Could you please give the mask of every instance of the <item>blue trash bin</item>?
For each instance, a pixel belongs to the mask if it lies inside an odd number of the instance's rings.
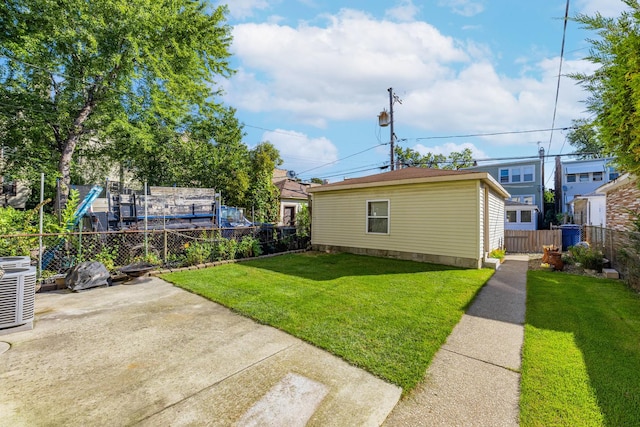
[[[562,250],[567,251],[569,247],[576,245],[580,240],[580,225],[572,224],[566,224],[560,226],[562,234]]]

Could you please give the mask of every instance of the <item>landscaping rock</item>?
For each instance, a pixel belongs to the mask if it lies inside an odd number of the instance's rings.
[[[603,274],[605,278],[615,279],[619,279],[619,274],[617,270],[610,268],[603,268]]]
[[[94,261],[88,261],[74,266],[67,274],[64,279],[66,287],[75,292],[76,291],[102,286],[111,286],[111,277],[109,272],[105,266],[102,263]]]

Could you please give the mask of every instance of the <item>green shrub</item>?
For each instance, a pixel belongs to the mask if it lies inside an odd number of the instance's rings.
[[[187,246],[185,252],[186,260],[187,264],[192,265],[202,264],[206,262],[211,260],[212,254],[214,249],[211,243],[205,242],[201,242],[195,241]]]
[[[234,239],[220,238],[217,243],[215,252],[217,260],[231,260],[235,259],[237,251],[238,246],[238,242]]]
[[[494,258],[498,259],[502,261],[504,258],[506,254],[506,250],[501,248],[499,249],[495,249],[490,252],[489,255],[490,258]]]
[[[243,258],[254,257],[261,255],[262,251],[259,240],[251,236],[244,236],[238,244],[237,249],[238,256]]]
[[[568,249],[575,261],[581,264],[583,268],[588,269],[595,270],[601,272],[604,265],[603,255],[601,251],[594,249],[590,247],[580,245],[578,246],[573,246]]]
[[[94,260],[101,263],[106,267],[108,271],[115,271],[116,267],[115,263],[118,256],[118,248],[119,247],[115,246],[111,248],[104,245],[99,253],[94,256]]]

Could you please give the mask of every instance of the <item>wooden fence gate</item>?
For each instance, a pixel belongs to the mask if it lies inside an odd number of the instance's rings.
[[[561,247],[562,243],[562,232],[559,230],[504,230],[505,240],[505,248],[508,253],[543,253],[543,245],[553,245]]]

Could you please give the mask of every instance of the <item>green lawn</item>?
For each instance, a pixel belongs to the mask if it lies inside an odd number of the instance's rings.
[[[492,270],[468,270],[430,264],[346,254],[330,254],[307,252],[224,265],[208,269],[183,271],[164,275],[163,278],[183,288],[220,303],[260,322],[271,325],[327,350],[364,369],[403,388],[405,393],[412,389],[423,377],[434,354],[445,341],[475,295],[492,274]]]
[[[527,308],[523,356],[521,394],[521,426],[640,426],[640,296],[617,281],[550,272],[529,271],[527,285]]]

